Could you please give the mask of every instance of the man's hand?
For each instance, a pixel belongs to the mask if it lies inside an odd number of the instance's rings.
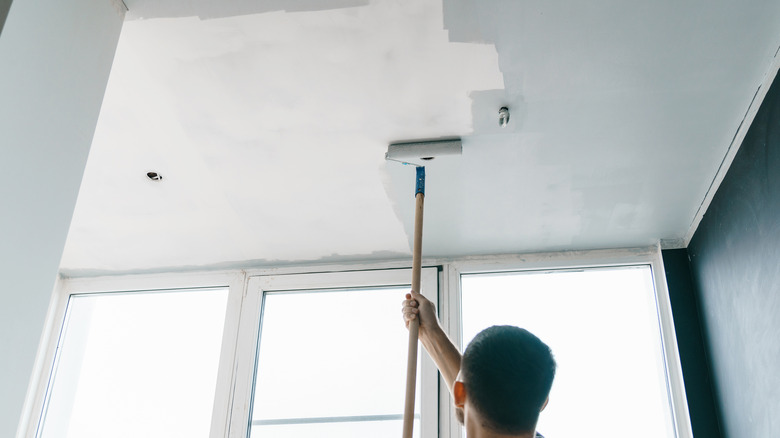
[[[421,294],[412,291],[406,295],[406,299],[402,304],[402,311],[405,324],[408,329],[410,321],[417,319],[419,322],[419,337],[422,338],[431,330],[439,327],[438,320],[434,303],[429,300]]]
[[[403,316],[407,329],[411,320],[419,320],[418,336],[424,347],[436,364],[449,388],[452,392],[455,379],[460,369],[461,354],[443,330],[438,319],[434,303],[415,291],[411,291],[401,305]]]

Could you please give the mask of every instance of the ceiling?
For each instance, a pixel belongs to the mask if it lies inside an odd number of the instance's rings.
[[[204,267],[241,267],[409,258],[412,216],[414,169],[383,159],[388,142],[458,136],[463,139],[463,156],[433,160],[427,167],[424,255],[435,257],[642,246],[684,237],[780,44],[780,1],[636,2],[597,0],[591,2],[439,0],[290,0],[248,1],[125,0],[128,9],[61,265],[64,275],[177,270]],[[498,109],[508,106],[512,118],[504,129],[498,125]],[[147,179],[149,170],[163,175],[161,182]]]

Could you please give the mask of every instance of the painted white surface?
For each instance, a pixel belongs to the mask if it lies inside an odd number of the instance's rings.
[[[684,237],[780,42],[780,2],[719,0],[706,5],[601,1],[579,4],[530,1],[498,1],[486,6],[474,1],[344,1],[294,3],[229,1],[217,9],[213,2],[128,1],[130,20],[125,25],[61,267],[65,274],[180,269],[196,266],[239,266],[408,257],[411,222],[413,170],[382,160],[388,141],[458,135],[465,139],[462,158],[428,167],[424,253],[427,257],[635,246]],[[507,129],[498,128],[497,110],[508,105],[513,116]],[[144,177],[150,169],[161,173],[165,180],[155,184]]]
[[[0,38],[0,171],[0,231],[0,276],[3,280],[0,309],[0,407],[0,436],[12,437],[16,432],[55,280],[98,115],[124,13],[115,2],[107,0],[80,0],[68,2],[42,0],[13,2]]]

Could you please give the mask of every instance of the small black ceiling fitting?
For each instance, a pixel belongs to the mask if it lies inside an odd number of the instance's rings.
[[[507,126],[510,117],[509,110],[507,107],[501,107],[499,110],[499,125],[503,128]]]
[[[153,181],[160,181],[163,179],[162,175],[161,175],[156,172],[147,172],[147,174],[146,174],[149,179]]]

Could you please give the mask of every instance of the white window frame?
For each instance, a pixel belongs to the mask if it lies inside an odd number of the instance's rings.
[[[228,288],[228,296],[212,418],[212,423],[210,436],[215,436],[214,431],[218,424],[226,422],[226,406],[228,401],[230,377],[229,373],[235,352],[235,338],[245,276],[244,271],[222,271],[206,273],[137,275],[82,278],[61,278],[53,294],[39,351],[40,357],[33,372],[34,389],[30,391],[25,411],[18,430],[22,437],[35,438],[43,415],[46,394],[53,378],[57,350],[66,320],[67,307],[71,296],[75,295],[175,290],[179,289]]]
[[[408,286],[411,278],[410,262],[377,262],[331,265],[293,266],[244,270],[112,276],[68,279],[60,279],[52,298],[19,432],[20,437],[34,437],[40,418],[69,297],[73,294],[179,289],[211,287],[228,287],[229,291],[210,438],[245,438],[248,432],[250,403],[260,322],[263,292],[307,288],[337,287],[376,286]],[[645,248],[466,257],[451,259],[423,259],[423,265],[439,268],[426,268],[423,277],[423,292],[437,303],[442,326],[457,345],[461,342],[460,275],[479,273],[647,265],[651,267],[662,339],[668,389],[677,438],[693,438],[660,246],[656,245]],[[423,413],[422,438],[462,438],[462,429],[455,419],[450,396],[446,384],[434,376],[438,374],[424,350],[420,349],[424,365],[420,375],[423,380],[418,400],[427,412],[438,407],[438,422]]]
[[[261,333],[263,301],[266,293],[281,293],[305,290],[363,288],[394,286],[403,287],[410,287],[411,279],[411,269],[376,270],[278,275],[261,275],[249,277],[246,295],[240,322],[234,384],[233,388],[230,426],[224,436],[228,438],[247,438],[250,419],[251,402],[257,356],[259,352],[258,343]],[[420,379],[420,392],[417,396],[421,414],[420,428],[421,438],[437,437],[438,423],[437,370],[434,363],[424,350],[420,349],[421,362]],[[438,301],[439,290],[438,283],[438,273],[436,268],[423,268],[421,278],[422,293],[434,302]],[[399,297],[399,324],[402,324],[400,305],[403,297]],[[399,406],[399,412],[403,411],[403,406]]]
[[[693,438],[687,401],[668,288],[665,275],[660,245],[642,248],[561,252],[519,255],[474,257],[451,262],[446,270],[448,278],[445,282],[449,289],[446,300],[442,299],[440,313],[448,316],[449,322],[443,323],[451,338],[459,346],[462,342],[460,300],[461,295],[460,284],[461,275],[489,273],[533,271],[556,271],[560,270],[647,265],[651,270],[661,337],[664,368],[673,424],[677,438]],[[441,435],[451,438],[461,438],[460,429],[457,424],[452,424],[448,435]]]

